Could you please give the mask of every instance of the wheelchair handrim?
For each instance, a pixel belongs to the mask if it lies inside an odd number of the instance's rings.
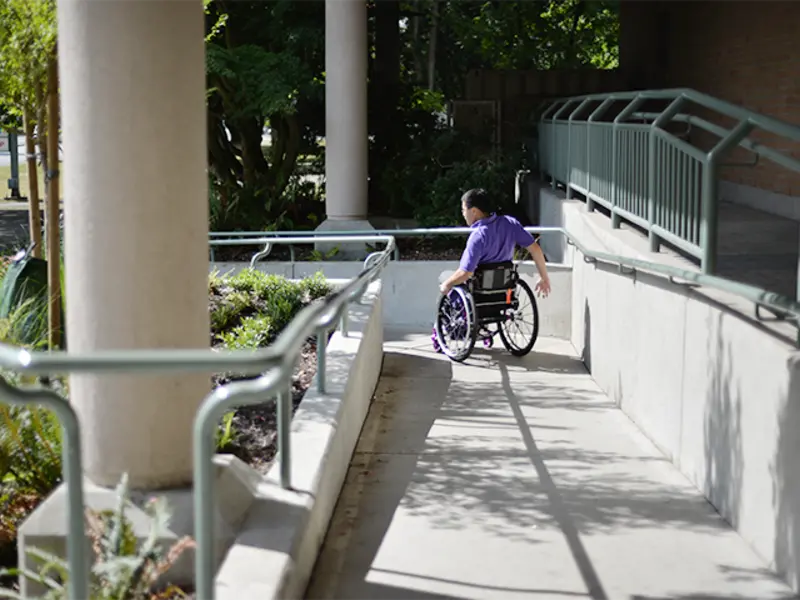
[[[475,309],[470,295],[459,287],[451,289],[449,294],[441,299],[435,326],[437,339],[442,351],[450,358],[457,361],[464,360],[471,352],[475,344],[476,336]]]

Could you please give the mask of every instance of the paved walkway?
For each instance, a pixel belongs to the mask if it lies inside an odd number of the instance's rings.
[[[456,365],[431,352],[427,335],[387,341],[382,377],[308,592],[307,598],[364,599],[525,598],[562,600],[572,598],[644,600],[745,598],[755,600],[793,597],[788,588],[770,575],[760,560],[688,482],[599,390],[566,341],[542,338],[534,354],[517,360],[501,350],[477,351],[467,365]]]

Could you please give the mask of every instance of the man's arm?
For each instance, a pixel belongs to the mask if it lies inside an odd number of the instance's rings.
[[[540,280],[536,286],[536,291],[539,291],[545,297],[550,293],[550,284],[549,275],[547,271],[545,258],[542,250],[536,241],[535,241],[526,248],[535,263],[540,276]]]
[[[461,268],[459,268],[448,278],[440,285],[440,291],[444,294],[448,293],[452,288],[467,281],[474,274]]]
[[[480,247],[481,240],[479,235],[472,233],[468,239],[461,257],[458,269],[440,285],[440,290],[442,294],[447,294],[455,286],[466,282],[473,274],[478,265],[481,252]]]

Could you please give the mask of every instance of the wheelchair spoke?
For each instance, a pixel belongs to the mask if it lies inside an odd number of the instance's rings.
[[[461,361],[466,358],[473,348],[476,338],[476,322],[471,298],[463,289],[456,288],[440,300],[437,318],[435,347],[439,348],[452,359]]]
[[[501,337],[508,350],[517,355],[521,356],[530,351],[538,335],[538,313],[532,291],[523,280],[517,280],[515,292],[515,303],[506,312],[506,320],[500,324]]]

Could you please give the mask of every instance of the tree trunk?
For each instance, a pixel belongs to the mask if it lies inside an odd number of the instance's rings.
[[[26,158],[29,181],[29,218],[30,240],[34,247],[32,253],[34,257],[42,258],[42,236],[41,209],[39,193],[38,176],[32,112],[27,104],[23,108],[24,129],[26,138]]]
[[[398,126],[402,124],[397,114],[400,94],[400,59],[401,55],[400,18],[400,4],[398,0],[382,0],[375,5],[375,57],[373,61],[374,72],[370,85],[371,98],[370,115],[370,131],[374,136],[375,142],[370,149],[370,173],[369,192],[370,212],[379,215],[388,214],[390,209],[390,198],[385,194],[381,193],[378,184],[383,171],[397,153],[398,137]]]
[[[439,0],[434,0],[433,5],[433,14],[430,32],[430,41],[428,59],[428,89],[433,92],[435,88],[436,58],[437,36],[438,29],[439,9]]]
[[[424,80],[424,75],[420,50],[420,43],[421,31],[420,24],[421,18],[419,14],[420,11],[419,0],[415,0],[414,5],[414,10],[415,14],[412,18],[412,44],[415,80],[418,84],[422,84]]]
[[[47,151],[47,147],[46,143],[47,139],[46,125],[47,121],[46,116],[46,95],[39,85],[37,87],[35,96],[36,100],[36,119],[37,127],[36,144],[38,147],[42,173],[44,174],[45,196],[47,191],[46,187],[48,168]]]
[[[51,350],[61,347],[61,264],[60,255],[59,206],[60,202],[59,191],[59,90],[57,57],[53,56],[48,65],[48,100],[47,104],[48,120],[47,152],[50,169],[47,176],[47,201],[46,210],[48,285],[50,294],[49,309],[49,346]]]

